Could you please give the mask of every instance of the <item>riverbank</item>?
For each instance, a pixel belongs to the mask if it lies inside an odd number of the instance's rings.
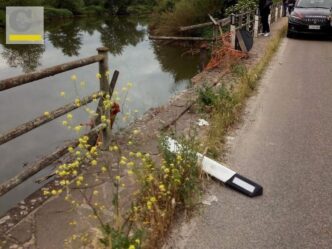
[[[160,156],[160,152],[158,149],[158,143],[160,132],[164,132],[170,130],[177,134],[188,134],[193,126],[199,131],[197,137],[202,141],[204,141],[209,131],[208,127],[203,128],[197,127],[196,122],[202,115],[195,106],[197,98],[198,89],[204,85],[206,87],[219,87],[230,82],[224,79],[233,79],[235,74],[226,76],[224,71],[219,69],[214,70],[204,72],[194,77],[192,81],[195,87],[182,92],[172,99],[169,104],[160,108],[156,108],[149,111],[142,119],[135,123],[133,129],[139,129],[142,133],[141,139],[138,143],[140,151],[151,154],[154,158]],[[60,198],[52,197],[49,201],[28,215],[23,221],[15,226],[10,219],[6,220],[6,224],[12,224],[12,228],[8,234],[8,227],[0,231],[5,231],[8,238],[6,238],[14,244],[27,245],[34,245],[41,248],[61,248],[64,239],[68,238],[69,234],[77,233],[71,229],[64,227],[73,220],[73,217],[77,217],[77,212],[70,211],[70,205]],[[271,51],[276,49],[275,45],[271,47],[271,43],[276,43],[275,36],[271,38],[260,38],[256,40],[253,50],[250,53],[250,59],[244,62],[249,67],[254,67],[254,65],[260,65],[260,61],[264,58],[264,63],[259,67],[264,68],[270,57],[265,57],[264,51],[268,50],[272,55]],[[272,28],[273,33],[277,34],[285,23],[283,19]],[[124,145],[129,141],[124,136],[119,139]],[[109,193],[101,188],[101,191],[107,196]],[[52,238],[48,235],[52,233]],[[212,126],[212,120],[207,120],[210,121]]]

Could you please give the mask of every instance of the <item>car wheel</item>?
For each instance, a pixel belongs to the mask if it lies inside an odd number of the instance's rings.
[[[287,33],[287,37],[290,38],[295,38],[295,37],[294,33],[288,30]]]

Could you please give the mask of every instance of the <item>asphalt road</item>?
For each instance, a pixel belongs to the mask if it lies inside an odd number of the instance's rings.
[[[285,38],[276,56],[271,63],[260,84],[257,95],[251,98],[246,111],[245,120],[232,140],[228,164],[241,174],[263,185],[265,193],[260,197],[251,199],[215,183],[210,194],[217,196],[218,200],[204,210],[203,215],[187,227],[186,236],[178,244],[181,248],[200,249],[285,248],[289,249],[304,248],[332,249],[332,41],[296,40]]]

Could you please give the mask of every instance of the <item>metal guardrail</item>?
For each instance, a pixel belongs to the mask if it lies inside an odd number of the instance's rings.
[[[228,27],[232,35],[232,44],[233,48],[236,48],[238,43],[236,35],[237,31],[241,29],[244,29],[252,33],[253,37],[257,37],[260,32],[262,26],[260,20],[259,11],[255,9],[256,10],[252,10],[242,13],[236,14],[232,14],[228,17],[220,20],[216,20],[216,23],[212,22],[209,22],[187,26],[180,27],[179,30],[184,32],[185,31],[202,28],[211,26],[218,25],[223,28]],[[282,3],[281,3],[271,5],[271,11],[269,19],[270,24],[276,22],[282,15]]]

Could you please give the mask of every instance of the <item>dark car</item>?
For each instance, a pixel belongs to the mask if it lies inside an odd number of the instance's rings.
[[[295,4],[294,8],[289,17],[287,37],[293,37],[297,34],[323,34],[332,35],[332,0],[298,0]]]

